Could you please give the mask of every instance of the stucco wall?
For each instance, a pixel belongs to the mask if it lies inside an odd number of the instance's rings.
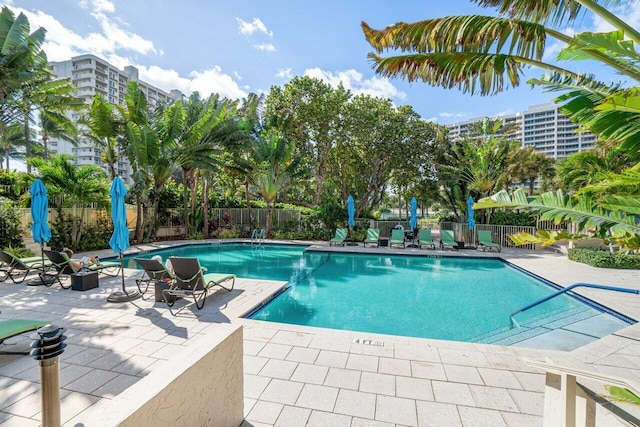
[[[168,426],[239,426],[243,420],[243,348],[242,327],[225,324],[220,324],[213,336],[209,335],[199,343],[178,353],[166,363],[110,401],[103,400],[81,414],[66,425],[81,426],[115,426],[132,427],[151,426],[155,427]]]

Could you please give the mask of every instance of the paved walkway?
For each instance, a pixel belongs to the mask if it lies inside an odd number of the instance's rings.
[[[570,353],[554,351],[378,335],[255,321],[239,317],[283,287],[285,283],[263,280],[238,280],[236,289],[231,294],[221,290],[209,297],[203,310],[177,302],[172,315],[163,303],[154,303],[152,294],[129,304],[107,304],[106,297],[120,286],[119,279],[101,279],[100,288],[84,292],[2,283],[0,287],[0,317],[45,319],[66,327],[69,345],[61,358],[62,415],[64,424],[99,400],[112,398],[189,345],[203,339],[220,323],[242,324],[244,328],[245,426],[289,425],[402,426],[540,426],[543,407],[544,374],[524,364],[523,357],[541,359],[547,357],[568,359],[588,363],[589,368],[640,381],[640,325],[634,325]],[[39,367],[30,357],[2,355],[0,359],[0,426],[39,426]],[[535,252],[504,250],[500,257],[563,286],[579,281],[640,288],[640,271],[602,270],[569,261],[564,256],[544,251]],[[581,293],[635,319],[640,318],[640,297],[583,289]],[[468,256],[497,256],[475,251],[462,251],[445,255]],[[8,340],[23,350],[30,340],[25,336]],[[139,271],[126,270],[127,283],[131,286]],[[381,248],[384,253],[400,253],[404,251]],[[405,253],[416,253],[416,249],[407,249]],[[348,247],[344,250],[364,250]]]

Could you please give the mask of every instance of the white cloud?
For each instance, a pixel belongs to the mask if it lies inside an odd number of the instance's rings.
[[[292,78],[292,70],[291,68],[288,68],[284,69],[279,69],[277,73],[276,72],[275,77],[287,79],[288,80]]]
[[[262,33],[267,35],[272,38],[273,32],[268,30],[262,21],[258,18],[253,18],[253,21],[250,23],[245,21],[240,18],[236,18],[239,25],[239,30],[240,34],[248,36],[256,33]]]
[[[159,88],[165,89],[169,88],[173,89],[177,89],[187,95],[198,90],[201,96],[206,97],[213,93],[232,99],[239,99],[247,96],[248,92],[240,87],[231,75],[223,73],[221,68],[217,66],[203,71],[193,71],[189,74],[189,78],[183,77],[176,71],[172,69],[168,70],[155,66],[148,67],[139,65],[136,65],[139,71],[139,78]]]
[[[258,50],[268,52],[272,52],[276,50],[275,46],[273,44],[269,43],[266,43],[262,44],[257,44],[253,46]]]
[[[384,98],[389,98],[398,100],[402,100],[406,98],[406,94],[398,89],[386,78],[380,78],[375,76],[369,79],[365,79],[361,73],[353,69],[342,71],[335,73],[317,68],[313,68],[305,71],[303,75],[323,80],[336,88],[341,82],[343,87],[349,90],[354,94],[364,94]]]
[[[621,4],[611,10],[611,12],[624,22],[628,24],[633,28],[640,28],[640,8],[637,7],[637,3],[629,1]],[[609,23],[605,21],[599,16],[594,16],[594,27],[591,31],[598,32],[608,32],[614,29]]]
[[[465,112],[453,112],[455,113],[449,112],[440,112],[438,115],[443,118],[462,118],[467,117],[471,115],[471,113]]]

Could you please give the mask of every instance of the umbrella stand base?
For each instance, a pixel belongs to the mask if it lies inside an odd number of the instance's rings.
[[[138,291],[134,290],[123,292],[125,291],[117,291],[111,294],[107,299],[108,302],[127,302],[135,300],[141,297],[141,295]]]
[[[349,246],[359,246],[357,242],[347,242],[346,245]]]
[[[49,286],[54,283],[55,279],[52,277],[45,274],[44,277],[40,278],[34,279],[28,282],[27,283],[28,286]]]
[[[411,244],[407,245],[407,248],[418,248],[419,246],[415,244]]]

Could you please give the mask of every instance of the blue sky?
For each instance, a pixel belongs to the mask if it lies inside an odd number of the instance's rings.
[[[3,2],[17,12],[25,12],[33,29],[41,26],[47,29],[46,51],[50,61],[62,61],[83,53],[92,53],[118,66],[135,65],[140,71],[140,78],[167,91],[176,88],[187,94],[196,90],[205,95],[215,92],[230,98],[241,98],[252,92],[268,92],[272,85],[283,85],[294,76],[309,75],[337,85],[340,81],[355,93],[364,93],[391,99],[397,105],[411,105],[423,118],[445,124],[486,116],[492,116],[526,110],[528,106],[552,101],[553,95],[525,85],[493,97],[472,96],[453,89],[433,88],[421,82],[407,83],[399,79],[386,79],[375,75],[367,59],[367,53],[372,51],[361,31],[360,22],[364,21],[376,29],[400,21],[412,22],[424,19],[463,14],[492,14],[493,10],[479,8],[467,0],[430,1],[388,0],[319,1],[271,0],[156,0],[150,1],[116,0],[12,0]],[[607,30],[607,25],[587,15],[571,28],[562,29],[566,34],[579,30]],[[635,26],[640,22],[640,13],[628,3],[621,14]],[[567,65],[574,71],[601,71],[584,61]],[[522,80],[543,75],[540,69],[531,69]],[[550,58],[558,51],[552,43],[548,48]],[[608,80],[617,80],[611,73]]]

